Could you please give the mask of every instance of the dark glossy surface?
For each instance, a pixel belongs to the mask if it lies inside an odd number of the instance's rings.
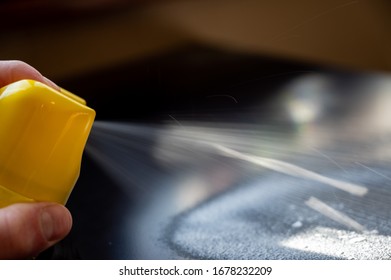
[[[189,48],[161,57],[131,65],[127,65],[75,81],[64,81],[64,87],[83,96],[97,112],[97,119],[86,147],[80,177],[68,203],[74,217],[74,229],[65,240],[44,254],[42,258],[121,259],[387,259],[391,256],[390,242],[391,238],[391,173],[390,169],[391,149],[391,78],[384,73],[358,73],[268,58],[262,58],[198,48]],[[94,80],[102,80],[97,88]]]

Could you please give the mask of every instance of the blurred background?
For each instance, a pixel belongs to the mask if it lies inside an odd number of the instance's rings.
[[[84,98],[97,113],[96,119],[82,164],[81,175],[68,204],[74,216],[74,226],[69,237],[40,257],[44,258],[131,259],[200,258],[243,258],[262,259],[285,258],[389,258],[391,226],[388,220],[391,214],[388,164],[391,160],[391,127],[389,106],[391,102],[391,2],[386,0],[321,0],[275,1],[249,0],[67,0],[1,0],[0,5],[0,60],[16,59],[25,61],[62,87]],[[260,172],[248,154],[282,160],[319,173],[317,184],[341,184],[322,178],[331,174],[337,178],[365,185],[371,191],[363,198],[315,187],[312,192],[301,188],[311,183],[315,175],[296,177],[303,170],[280,163]],[[358,222],[336,216],[331,217],[327,211],[318,216],[307,209],[325,209],[324,205],[310,195],[317,195],[337,210],[347,213]],[[380,234],[373,237],[360,235],[364,227]],[[260,189],[250,187],[259,179]],[[199,147],[199,141],[214,145]],[[263,226],[254,230],[255,221]],[[230,189],[238,189],[231,196]],[[247,240],[239,239],[244,233]]]
[[[50,78],[58,82],[67,81],[144,60],[164,54],[180,51],[193,46],[201,47],[223,51],[271,57],[369,71],[389,71],[391,70],[390,2],[385,0],[334,0],[328,1],[310,0],[288,1],[284,0],[270,1],[245,0],[241,1],[227,0],[192,1],[188,0],[99,0],[74,1],[34,0],[2,0],[0,4],[2,15],[0,19],[2,38],[0,48],[0,59],[18,59],[26,61],[37,68]]]
[[[251,73],[272,74],[281,70],[274,65],[278,63],[296,63],[361,71],[390,72],[391,68],[390,3],[385,0],[359,0],[355,1],[339,0],[326,1],[312,0],[289,1],[225,0],[192,1],[188,0],[97,0],[75,1],[33,0],[2,0],[0,4],[2,15],[0,19],[1,29],[0,59],[20,59],[32,65],[60,85],[88,99],[91,105],[99,109],[98,118],[105,117],[109,106],[102,108],[100,98],[120,94],[111,87],[121,85],[126,88],[132,86],[126,92],[141,103],[140,92],[155,95],[156,91],[170,95],[182,85],[180,96],[190,94],[183,84],[196,87],[201,79],[206,84],[206,76],[235,77],[243,76],[252,79]],[[142,114],[138,105],[127,109],[135,110],[134,115]],[[255,58],[266,61],[262,70],[259,63],[254,63]],[[108,113],[113,117],[121,114],[118,109]],[[145,89],[160,82],[164,86]],[[290,71],[289,67],[282,71]],[[152,112],[159,108],[152,108]]]

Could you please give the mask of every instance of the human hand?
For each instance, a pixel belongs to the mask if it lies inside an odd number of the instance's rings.
[[[72,224],[72,218],[70,212],[63,206],[58,204],[45,202],[35,203],[20,203],[11,205],[0,209],[0,259],[25,259],[34,257],[44,250],[50,247],[65,237],[70,231]]]
[[[72,218],[70,213],[66,207],[55,203],[43,202],[35,203],[20,203],[5,207],[0,209],[0,259],[23,259],[32,258],[62,239],[68,234],[72,226]],[[21,61],[0,61],[0,88],[14,82],[23,79],[31,79],[42,82],[59,91],[59,87],[45,77],[33,67]]]
[[[54,83],[45,77],[37,70],[23,61],[15,60],[0,60],[0,88],[16,81],[24,79],[30,79],[38,81],[43,83],[57,90],[61,89]]]

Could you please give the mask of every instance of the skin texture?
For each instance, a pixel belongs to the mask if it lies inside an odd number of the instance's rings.
[[[20,203],[5,207],[0,209],[0,259],[30,259],[36,256],[41,252],[63,239],[70,231],[72,226],[72,218],[71,214],[65,206],[54,203],[38,202],[36,203]],[[44,83],[57,90],[60,90],[58,86],[49,80],[33,67],[21,61],[14,60],[8,61],[4,61],[0,60],[0,88],[18,80],[25,79],[32,79]]]
[[[64,206],[52,203],[43,203],[24,203],[16,204],[0,209],[0,259],[26,259],[35,257],[41,252],[53,245],[60,240],[68,233],[72,225],[72,219],[70,213]]]

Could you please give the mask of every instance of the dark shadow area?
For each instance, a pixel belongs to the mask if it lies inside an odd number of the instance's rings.
[[[265,111],[261,114],[272,115],[270,111],[274,109],[270,107],[275,95],[275,90],[285,83],[294,78],[304,74],[326,71],[326,69],[316,65],[310,65],[266,56],[262,57],[191,45],[162,55],[129,64],[118,65],[114,68],[70,80],[58,81],[62,86],[86,99],[90,107],[97,109],[97,120],[118,120],[159,122],[166,119],[168,114],[177,114],[186,119],[217,117],[221,114],[226,118],[233,112],[246,114],[261,97],[263,104],[259,104]]]

